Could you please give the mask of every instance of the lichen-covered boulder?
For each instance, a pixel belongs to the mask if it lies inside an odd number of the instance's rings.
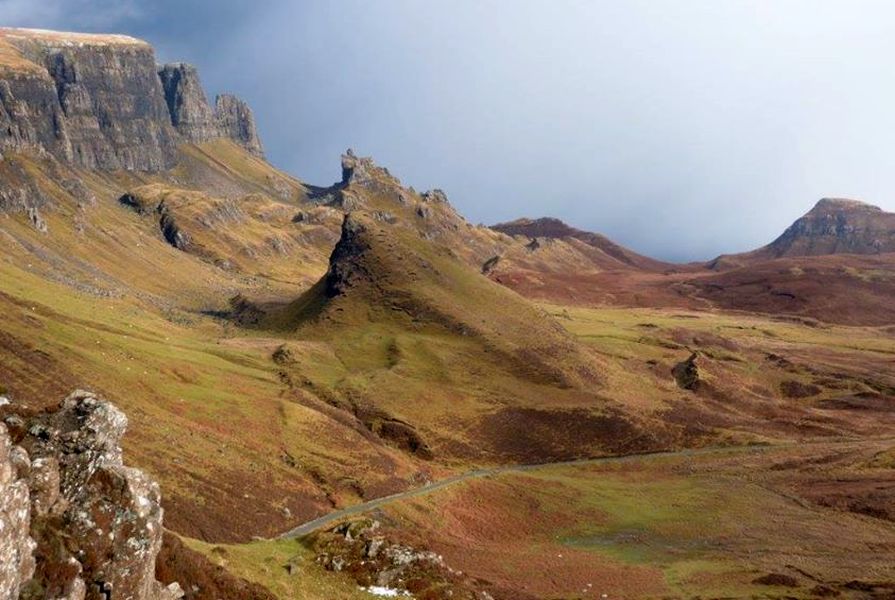
[[[127,426],[127,417],[112,404],[88,392],[76,391],[65,399],[55,411],[26,415],[10,414],[14,407],[4,407],[5,423],[15,444],[6,454],[20,453],[18,469],[0,467],[0,485],[14,486],[15,498],[24,493],[25,511],[18,505],[16,515],[25,515],[25,533],[32,542],[22,538],[22,516],[12,522],[13,539],[9,539],[5,528],[0,531],[0,551],[17,544],[19,554],[9,552],[10,560],[20,565],[18,591],[7,597],[28,599],[47,598],[98,600],[172,600],[180,596],[178,586],[167,588],[155,580],[155,560],[162,543],[162,512],[159,486],[141,471],[123,465],[120,443]],[[0,583],[6,575],[4,567],[0,566]],[[0,466],[5,451],[0,448]]]
[[[35,543],[30,534],[31,515],[28,483],[20,471],[27,470],[28,457],[21,449],[12,445],[6,427],[0,423],[0,599],[5,600],[18,598],[23,584],[31,579],[35,566],[33,554]]]

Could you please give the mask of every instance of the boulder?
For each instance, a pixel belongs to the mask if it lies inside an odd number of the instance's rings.
[[[113,405],[89,392],[75,391],[53,411],[19,416],[12,405],[3,407],[4,420],[0,428],[0,590],[4,599],[68,598],[90,600],[173,600],[180,597],[179,586],[164,586],[155,579],[155,561],[161,546],[163,533],[159,486],[142,471],[123,465],[120,443],[127,426],[127,417]]]

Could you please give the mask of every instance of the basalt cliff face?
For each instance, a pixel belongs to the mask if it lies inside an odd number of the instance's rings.
[[[131,37],[57,33],[16,29],[0,29],[0,148],[49,154],[66,164],[91,169],[145,171],[159,171],[170,168],[177,162],[177,144],[184,142],[198,142],[220,137],[229,137],[258,156],[261,149],[251,112],[243,103],[230,99],[219,100],[216,112],[209,107],[194,68],[183,65],[169,65],[158,69],[152,46]]]
[[[172,124],[187,141],[199,143],[218,138],[228,138],[238,143],[255,156],[263,157],[263,150],[251,110],[243,101],[231,95],[218,95],[213,109],[208,102],[195,67],[184,63],[175,63],[162,66],[159,73]]]
[[[87,392],[77,391],[65,399],[56,410],[34,414],[10,412],[11,406],[2,407],[4,417],[0,425],[0,544],[0,598],[18,599],[59,598],[94,600],[173,600],[183,596],[177,583],[166,587],[155,580],[155,561],[161,547],[163,533],[159,486],[141,471],[124,466],[120,444],[128,419],[115,406]]]

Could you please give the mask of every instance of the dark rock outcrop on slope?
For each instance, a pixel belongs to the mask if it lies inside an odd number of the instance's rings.
[[[361,220],[347,215],[343,221],[340,240],[335,247],[330,259],[330,267],[325,278],[325,292],[327,297],[333,298],[346,293],[359,281],[368,282],[374,280],[375,276],[370,270],[362,258],[370,249],[369,232]]]
[[[697,361],[699,357],[698,353],[693,352],[686,360],[678,363],[673,367],[672,372],[678,386],[683,389],[689,390],[693,390],[697,389],[701,381],[698,364]]]
[[[130,208],[141,215],[156,215],[158,219],[159,229],[166,242],[179,250],[186,251],[190,245],[191,240],[190,235],[179,226],[175,216],[166,203],[164,199],[155,203],[149,201],[135,193],[126,193],[118,199],[121,204]]]
[[[214,110],[209,107],[194,68],[184,65],[168,65],[158,71],[152,47],[145,42],[125,36],[74,34],[18,29],[0,29],[0,148],[52,156],[67,164],[90,169],[146,171],[161,171],[173,167],[177,161],[177,145],[182,142],[199,142],[222,137],[230,138],[257,156],[263,156],[252,113],[244,103],[231,96],[220,96]]]
[[[124,414],[111,404],[87,392],[76,391],[51,412],[17,414],[12,406],[3,406],[0,429],[0,597],[14,599],[66,598],[92,600],[173,600],[182,596],[179,585],[164,586],[155,579],[155,561],[162,543],[162,512],[158,485],[142,472],[123,465],[120,443],[128,422]]]

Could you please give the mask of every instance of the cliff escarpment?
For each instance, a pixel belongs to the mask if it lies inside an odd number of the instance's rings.
[[[49,155],[76,167],[105,170],[160,171],[173,167],[177,161],[177,144],[184,142],[200,142],[227,136],[260,157],[261,149],[251,113],[245,105],[228,100],[219,101],[220,108],[213,110],[209,107],[194,69],[182,66],[175,68],[157,66],[153,48],[145,42],[125,36],[73,34],[17,29],[0,29],[0,148]]]

